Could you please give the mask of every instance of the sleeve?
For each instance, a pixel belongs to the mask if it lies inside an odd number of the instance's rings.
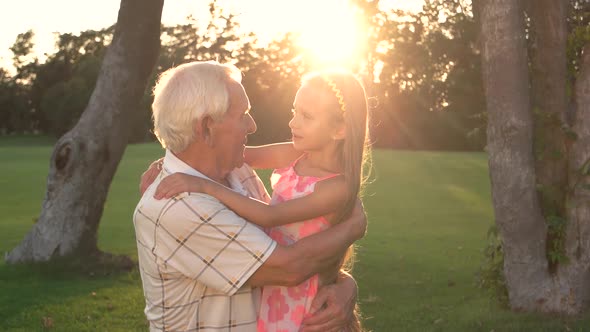
[[[169,207],[160,217],[158,222],[154,252],[168,268],[173,268],[189,278],[197,279],[206,285],[232,296],[267,259],[276,247],[276,243],[257,226],[246,221],[212,197],[204,194],[192,193],[172,202]]]
[[[249,196],[262,201],[266,202],[270,202],[270,197],[266,188],[256,172],[247,164],[243,164],[243,166],[239,168],[234,170],[233,172],[240,182],[248,192]]]

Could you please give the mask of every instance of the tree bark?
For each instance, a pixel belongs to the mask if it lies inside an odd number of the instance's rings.
[[[590,102],[590,45],[586,45],[583,52],[583,57],[581,61],[581,69],[575,87],[575,97],[576,111],[574,121],[573,130],[577,134],[577,138],[572,145],[569,157],[569,173],[570,189],[568,199],[568,221],[565,242],[565,253],[568,258],[568,262],[561,265],[555,278],[556,287],[553,307],[560,308],[562,312],[570,314],[577,314],[587,309],[590,305],[590,191],[583,186],[590,184],[587,165],[590,160],[590,112],[589,108]]]
[[[535,162],[533,152],[533,121],[530,110],[529,82],[524,23],[524,17],[520,1],[506,0],[484,0],[480,2],[481,20],[482,64],[488,117],[487,138],[492,194],[496,223],[503,241],[504,255],[504,272],[508,289],[510,305],[515,310],[533,310],[545,301],[549,292],[548,288],[540,288],[550,277],[548,272],[545,247],[547,230],[541,211],[536,190]]]
[[[566,93],[567,65],[566,47],[567,37],[567,14],[568,2],[564,0],[537,0],[529,2],[529,11],[531,18],[531,30],[534,37],[532,56],[532,81],[533,111],[535,115],[535,152],[537,183],[543,196],[542,209],[545,217],[553,215],[565,217],[565,207],[568,176],[567,167],[567,160],[566,135],[561,126],[566,124],[566,111],[568,107],[568,102]]]
[[[51,158],[46,192],[39,220],[18,246],[6,255],[6,262],[11,263],[37,261],[47,261],[55,257],[75,255],[90,255],[98,252],[97,243],[97,231],[110,183],[126,147],[130,125],[139,115],[139,104],[158,56],[160,44],[160,25],[163,0],[122,0],[112,43],[105,55],[95,89],[83,114],[75,127],[57,141]]]

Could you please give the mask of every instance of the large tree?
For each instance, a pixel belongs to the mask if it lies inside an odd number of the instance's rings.
[[[495,219],[502,239],[504,254],[504,272],[511,307],[516,310],[551,312],[575,314],[587,309],[590,302],[590,193],[588,183],[590,152],[590,44],[584,47],[579,60],[579,71],[575,79],[568,80],[567,37],[567,19],[570,2],[566,0],[537,0],[529,2],[521,0],[482,0],[477,2],[481,24],[482,64],[488,117],[487,144]]]
[[[6,261],[10,263],[32,261],[46,261],[56,256],[83,255],[93,255],[99,252],[97,246],[97,230],[110,184],[128,141],[129,128],[139,115],[140,102],[158,56],[160,45],[160,25],[163,0],[122,0],[112,42],[103,61],[95,88],[85,110],[76,126],[58,140],[51,157],[46,193],[39,219],[20,245],[7,254]]]

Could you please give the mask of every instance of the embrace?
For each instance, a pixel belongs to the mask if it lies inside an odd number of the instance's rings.
[[[292,133],[292,142],[246,148],[247,136],[256,131],[256,125],[249,113],[250,103],[241,82],[241,72],[231,65],[209,61],[183,64],[163,73],[154,89],[153,116],[155,134],[166,151],[164,158],[153,163],[142,177],[141,188],[143,195],[134,212],[134,222],[140,270],[146,304],[145,311],[151,331],[361,331],[355,307],[357,288],[354,279],[342,269],[355,241],[365,235],[367,221],[358,195],[362,186],[367,134],[367,104],[365,92],[358,79],[346,72],[334,71],[312,73],[304,77],[293,104],[293,118],[289,123]],[[272,199],[253,169],[274,169],[271,179]]]

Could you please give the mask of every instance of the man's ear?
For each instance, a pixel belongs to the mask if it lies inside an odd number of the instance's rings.
[[[213,135],[214,131],[213,128],[214,122],[211,117],[206,115],[201,118],[200,120],[196,121],[194,126],[195,134],[198,138],[210,146],[213,146]]]

